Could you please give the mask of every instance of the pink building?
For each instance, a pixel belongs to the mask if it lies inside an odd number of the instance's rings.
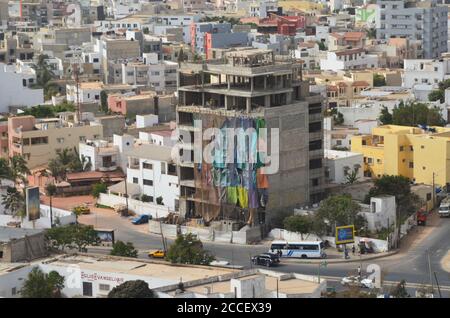
[[[9,153],[8,148],[8,122],[6,121],[2,122],[0,122],[0,158],[7,158]]]

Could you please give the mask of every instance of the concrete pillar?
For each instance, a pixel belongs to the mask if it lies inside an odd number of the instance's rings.
[[[226,79],[228,88],[229,91],[231,88],[231,79],[229,75],[226,75]]]
[[[266,95],[265,97],[264,95],[264,106],[266,107],[270,107],[270,95]]]
[[[248,97],[246,99],[246,107],[247,113],[250,113],[251,111],[251,99],[252,98]]]
[[[202,92],[202,105],[204,108],[205,104],[205,94],[206,93]]]
[[[268,89],[267,88],[267,76],[264,76],[264,90]]]
[[[224,106],[227,111],[228,109],[228,96],[225,95],[224,98]]]
[[[254,77],[250,77],[250,84],[251,92],[255,91],[254,90]]]

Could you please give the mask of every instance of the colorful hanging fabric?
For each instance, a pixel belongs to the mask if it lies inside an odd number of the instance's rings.
[[[256,120],[256,126],[258,143],[257,156],[256,168],[259,168],[263,166],[266,159],[267,149],[267,134],[265,131],[264,134],[262,129],[266,128],[266,126],[265,119],[259,118],[257,119]]]
[[[228,203],[235,205],[237,204],[238,200],[237,187],[227,187],[227,199]]]
[[[257,177],[256,175],[257,181],[257,188],[260,189],[267,189],[269,186],[268,178],[267,175],[262,173],[262,169],[258,169],[257,172]]]
[[[240,186],[236,188],[237,189],[239,205],[242,208],[248,208],[248,193],[246,189]]]

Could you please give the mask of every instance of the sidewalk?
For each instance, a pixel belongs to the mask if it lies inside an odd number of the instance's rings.
[[[302,259],[282,258],[282,262],[286,263],[305,264],[318,264],[323,262],[327,262],[328,264],[337,263],[365,262],[366,261],[375,259],[382,258],[397,254],[398,250],[380,253],[365,254],[360,256],[358,255],[348,255],[351,257],[348,259],[344,259],[342,253],[339,255],[334,254],[328,255],[328,251],[326,250],[328,257],[323,259]]]

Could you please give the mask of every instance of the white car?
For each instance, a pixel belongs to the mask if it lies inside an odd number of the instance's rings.
[[[371,289],[375,288],[374,287],[374,283],[371,279],[365,278],[361,279],[357,276],[348,276],[350,277],[346,277],[342,278],[341,283],[344,286],[354,286],[366,288]]]

